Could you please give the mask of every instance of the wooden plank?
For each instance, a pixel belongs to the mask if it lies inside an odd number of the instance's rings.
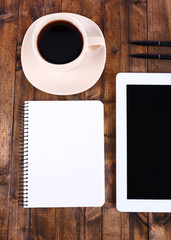
[[[116,209],[116,147],[115,149],[116,143],[116,105],[113,101],[113,103],[106,103],[105,106],[105,126],[104,130],[105,138],[105,169],[106,177],[105,175],[106,182],[105,186],[106,198],[106,202],[103,208],[102,209],[102,214],[103,218],[102,219],[103,223],[102,234],[104,240],[110,240],[114,239],[118,240],[121,239],[122,232],[121,225],[122,224],[121,219],[122,213],[118,212]]]
[[[147,4],[145,3],[133,3],[129,5],[129,41],[146,40],[147,40]],[[130,71],[133,72],[146,72],[147,70],[147,60],[145,59],[130,58]],[[130,52],[129,54],[143,53],[147,53],[147,47],[145,46],[134,45],[130,44],[129,49],[130,47]]]
[[[38,209],[32,209],[32,239],[55,239],[56,230],[55,227],[55,209],[51,208],[42,208]]]
[[[101,208],[96,208],[92,207],[94,208],[85,208],[84,210],[85,212],[84,217],[85,215],[84,226],[84,238],[85,240],[89,240],[94,239],[92,240],[97,240],[101,239],[102,225],[101,227],[102,222],[101,218]]]
[[[171,4],[169,0],[164,1],[160,0],[154,1],[150,0],[149,2],[148,0],[148,40],[170,41],[171,35],[171,29],[170,25],[171,21],[171,12],[170,10]],[[170,72],[171,70],[170,61],[166,60],[160,61],[162,60],[150,60],[152,59],[148,60],[148,68],[150,72]],[[148,52],[151,53],[156,53],[160,54],[163,53],[167,54],[171,54],[171,48],[167,47],[148,47]]]
[[[146,3],[140,2],[136,2],[130,1],[132,2],[120,1],[120,7],[121,39],[121,53],[120,70],[124,72],[129,72],[127,71],[136,72],[147,72],[147,61],[143,59],[135,59],[129,58],[129,54],[136,53],[147,52],[147,48],[140,46],[134,46],[129,44],[129,41],[143,40],[147,40],[147,7]],[[133,239],[148,239],[148,214],[132,213],[122,213],[122,239],[126,240]]]
[[[9,213],[10,195],[11,169],[11,150],[13,123],[13,115],[14,93],[15,69],[16,36],[16,24],[17,2],[15,7],[11,1],[1,1],[0,4],[0,53],[0,104],[1,104],[0,111],[0,145],[1,149],[0,154],[0,239],[4,240],[8,239],[8,231]]]
[[[122,224],[121,228],[122,230],[122,234],[121,239],[124,240],[129,240],[130,239],[129,234],[129,227],[130,229],[129,222],[129,213],[122,213],[121,226]]]
[[[115,149],[116,141],[116,128],[115,130],[116,122],[116,104],[114,103],[106,103],[105,106],[105,122],[104,126],[105,146],[105,177],[106,181],[105,185],[106,201],[106,206],[115,207],[116,205],[116,147]]]
[[[149,239],[152,240],[157,240],[164,239],[168,240],[171,239],[171,226],[170,213],[150,213],[149,216]]]
[[[129,31],[129,5],[128,1],[126,1],[122,0],[121,2],[120,0],[120,29],[121,33],[120,34],[121,38],[120,40],[121,44],[120,55],[120,71],[123,72],[129,72]],[[121,238],[123,240],[129,240],[129,213],[122,213],[121,220],[121,233],[122,231]]]
[[[121,1],[120,2],[120,34],[121,38],[120,40],[121,44],[120,49],[120,71],[123,72],[129,72],[129,31],[129,6],[128,1],[123,0]],[[121,233],[122,231],[121,238],[123,240],[129,240],[129,213],[122,213],[121,216]]]
[[[149,0],[148,3],[148,40],[170,41],[171,35],[171,2],[168,0],[164,1],[160,0],[155,1]],[[166,213],[150,213],[149,216],[149,239],[152,240],[167,239],[171,239],[171,221],[170,214]],[[164,60],[163,61],[159,60],[148,60],[148,66],[149,72],[171,72],[171,68],[170,61]],[[148,53],[164,53],[171,54],[171,49],[167,47],[149,47],[148,51],[150,52]]]
[[[119,9],[120,15],[120,71],[123,72],[129,72],[129,5],[127,1],[123,0],[121,0],[120,3]]]
[[[115,196],[116,184],[115,180],[116,174],[115,170],[116,156],[115,146],[116,136],[116,116],[115,109],[116,111],[115,100],[116,102],[115,95],[115,75],[119,72],[120,52],[120,30],[119,28],[120,20],[118,12],[119,12],[119,2],[114,1],[110,1],[105,3],[104,14],[104,33],[107,44],[107,58],[106,65],[104,73],[104,91],[105,113],[104,125],[105,145],[105,163],[106,185],[106,205],[111,206],[115,206],[116,200]]]
[[[147,3],[148,0],[128,0],[128,3]]]
[[[13,133],[12,156],[11,178],[10,189],[10,204],[9,211],[10,215],[9,220],[9,235],[8,239],[12,240],[23,239],[29,239],[31,231],[31,210],[22,208],[18,206],[18,181],[17,177],[19,174],[18,170],[19,148],[19,104],[23,104],[24,100],[32,100],[33,96],[33,87],[26,79],[22,71],[20,57],[22,39],[27,29],[32,22],[31,17],[28,12],[28,2],[21,1],[19,7],[18,15],[17,34],[17,41],[16,64],[14,72],[16,77],[15,82],[15,91],[14,114],[14,120]]]
[[[147,40],[147,4],[145,3],[131,3],[129,6],[129,41],[143,40]],[[144,213],[130,213],[129,216],[129,239],[144,239],[144,240],[148,239],[148,214]],[[130,58],[130,62],[129,67],[131,72],[147,72],[147,60],[143,59]],[[135,53],[143,53],[147,52],[147,47],[143,46],[138,46],[130,45],[130,54]]]
[[[83,227],[83,223],[85,220],[85,215],[81,208],[67,208],[65,209],[61,208],[57,208],[59,209],[56,209],[56,238],[54,239],[65,240],[83,240],[85,235],[85,231]]]
[[[107,46],[107,55],[106,64],[104,72],[104,78],[103,82],[104,90],[104,97],[105,101],[115,101],[115,94],[116,90],[115,85],[115,79],[116,75],[119,71],[120,57],[120,26],[119,5],[119,1],[106,1],[104,5],[104,35],[106,40]]]
[[[104,8],[104,33],[107,45],[107,56],[106,65],[104,73],[104,91],[105,115],[104,124],[105,146],[105,186],[106,200],[105,204],[102,209],[102,239],[106,240],[121,239],[122,232],[121,231],[121,213],[116,210],[116,146],[116,103],[115,105],[116,98],[116,94],[115,81],[116,75],[120,70],[120,17],[119,12],[120,8],[119,1],[105,1]]]
[[[103,224],[104,222],[102,239],[109,240],[120,240],[122,235],[122,231],[121,226],[122,222],[121,221],[121,213],[119,213],[116,209],[116,208],[109,206],[105,206],[103,209]]]

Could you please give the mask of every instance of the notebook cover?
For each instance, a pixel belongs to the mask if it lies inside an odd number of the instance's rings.
[[[24,150],[23,171],[24,175],[23,190],[23,202],[19,201],[27,208],[60,207],[86,207],[103,206],[105,199],[104,166],[104,115],[103,104],[99,101],[29,101],[24,104],[23,110],[24,112]]]

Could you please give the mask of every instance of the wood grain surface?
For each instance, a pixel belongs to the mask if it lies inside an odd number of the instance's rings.
[[[121,213],[116,210],[116,151],[115,147],[116,141],[116,104],[115,77],[118,72],[171,72],[171,62],[166,60],[157,60],[133,59],[129,58],[129,54],[138,53],[171,53],[171,48],[163,47],[155,47],[133,46],[129,45],[129,41],[142,40],[171,40],[171,0],[165,0],[76,0],[24,0],[20,1],[4,0],[0,2],[0,240],[89,240],[144,240],[148,239],[153,240],[171,240],[171,219],[169,213]],[[87,99],[101,100],[104,104],[105,110],[105,124],[104,128],[105,144],[105,178],[106,200],[105,205],[101,208],[76,208],[26,209],[18,206],[17,191],[19,137],[19,123],[18,125],[19,111],[18,106],[26,100],[70,100]],[[56,96],[44,93],[34,88],[26,79],[23,73],[21,65],[20,55],[22,40],[27,29],[33,21],[41,16],[56,12],[71,12],[80,14],[90,18],[98,24],[103,32],[106,40],[107,48],[107,57],[105,69],[99,81],[90,89],[85,92],[71,96]]]

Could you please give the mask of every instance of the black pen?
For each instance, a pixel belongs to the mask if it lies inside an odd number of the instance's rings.
[[[171,46],[171,42],[169,41],[131,41],[130,43],[135,45],[139,45],[152,46]]]
[[[164,59],[167,60],[165,59],[171,60],[171,55],[167,54],[132,54],[129,56],[138,58],[153,59]]]

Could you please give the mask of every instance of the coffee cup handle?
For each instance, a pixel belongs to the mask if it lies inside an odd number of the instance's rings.
[[[102,46],[106,45],[105,44],[104,38],[100,36],[95,36],[91,37],[88,37],[88,49],[91,50],[95,50]]]

